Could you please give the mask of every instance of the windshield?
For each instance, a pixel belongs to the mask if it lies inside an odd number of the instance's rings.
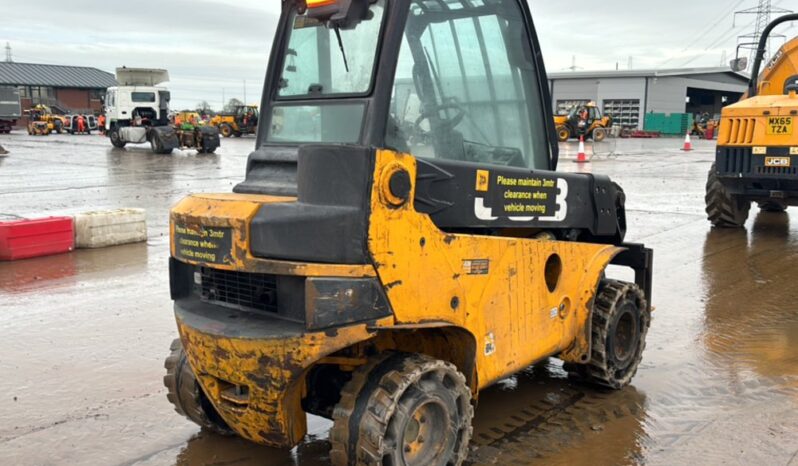
[[[305,16],[294,13],[291,22],[293,26],[290,34],[281,76],[279,97],[328,96],[347,94],[366,94],[370,90],[381,30],[385,0],[380,0],[370,7],[370,17],[358,24],[356,28],[335,30]]]
[[[386,142],[390,147],[422,157],[536,168],[548,168],[549,156],[543,108],[532,50],[527,36],[522,12],[515,0],[414,0],[411,5],[395,79]]]

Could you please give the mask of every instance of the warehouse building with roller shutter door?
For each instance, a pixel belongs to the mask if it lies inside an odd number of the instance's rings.
[[[724,106],[736,103],[747,89],[748,77],[724,67],[661,70],[585,71],[548,73],[554,114],[563,114],[572,106],[594,101],[604,113],[612,115],[615,123],[628,128],[643,129],[645,113],[683,113],[698,114],[706,112],[716,116]]]

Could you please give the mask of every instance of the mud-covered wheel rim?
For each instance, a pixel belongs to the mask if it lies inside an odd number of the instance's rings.
[[[635,284],[612,280],[603,280],[594,301],[593,312],[591,319],[591,351],[589,359],[584,364],[566,363],[563,368],[573,377],[588,383],[612,389],[620,389],[628,385],[638,370],[646,344],[646,337],[651,321],[651,311],[643,291]]]
[[[341,400],[334,410],[334,426],[330,433],[332,463],[336,466],[460,466],[465,459],[472,431],[473,408],[471,404],[471,392],[467,387],[465,378],[452,364],[419,354],[392,353],[379,356],[357,370],[342,392]]]
[[[612,357],[612,365],[616,371],[615,378],[623,378],[623,371],[627,370],[634,359],[636,351],[638,347],[641,333],[641,322],[639,309],[633,301],[626,299],[620,306],[615,318],[610,327],[607,344],[610,356]]]
[[[391,421],[384,441],[393,447],[388,449],[387,457],[392,460],[389,464],[415,466],[430,465],[446,465],[452,457],[462,435],[462,410],[458,406],[458,399],[442,384],[446,377],[445,373],[430,373],[427,379],[419,381],[417,385],[410,387],[401,398],[396,411]]]

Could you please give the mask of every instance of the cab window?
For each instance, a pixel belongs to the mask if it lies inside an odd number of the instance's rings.
[[[515,0],[484,1],[456,0],[419,0],[412,2],[397,67],[385,145],[423,157],[547,169],[549,157],[538,79],[522,13]]]
[[[154,92],[131,92],[131,98],[132,102],[137,103],[153,103],[157,100]]]
[[[266,142],[276,144],[325,143],[355,143],[360,141],[366,109],[365,99],[372,89],[384,18],[386,0],[377,0],[369,6],[369,16],[352,28],[336,30],[294,11],[291,20],[292,28],[289,33],[276,99],[271,109],[271,122],[266,137]],[[351,103],[332,102],[329,97],[351,97]],[[295,104],[295,100],[306,101],[301,105]]]
[[[351,29],[339,29],[329,28],[318,22],[303,15],[294,14],[280,82],[279,97],[326,96],[368,93],[371,87],[383,17],[385,0],[380,0],[370,7],[370,18]]]

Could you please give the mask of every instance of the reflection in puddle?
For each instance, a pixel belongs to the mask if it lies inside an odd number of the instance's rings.
[[[761,377],[798,377],[798,291],[793,258],[798,257],[798,234],[790,231],[789,215],[774,213],[759,213],[749,234],[744,230],[714,230],[709,233],[705,244],[704,277],[706,284],[706,301],[704,346],[714,360],[728,372],[731,379],[740,382],[750,379],[762,382]]]

